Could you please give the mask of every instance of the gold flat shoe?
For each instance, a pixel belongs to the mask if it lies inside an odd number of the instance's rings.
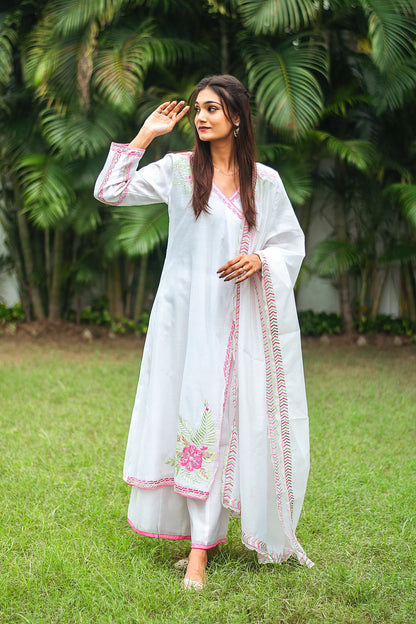
[[[206,583],[201,582],[194,580],[186,578],[184,578],[183,581],[183,587],[188,590],[192,589],[198,591],[202,589],[203,589],[206,584]]]

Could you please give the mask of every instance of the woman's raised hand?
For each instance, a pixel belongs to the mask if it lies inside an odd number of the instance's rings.
[[[171,132],[178,121],[180,121],[189,110],[190,106],[184,106],[184,101],[174,101],[170,102],[166,102],[160,105],[145,121],[137,136],[130,144],[131,147],[146,148],[155,137]]]

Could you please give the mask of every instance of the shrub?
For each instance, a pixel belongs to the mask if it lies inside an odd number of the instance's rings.
[[[20,303],[17,303],[11,307],[7,307],[6,303],[0,303],[0,324],[4,325],[8,323],[11,323],[25,320],[25,315],[21,306]]]
[[[391,335],[401,335],[409,337],[416,335],[416,322],[409,319],[397,318],[387,315],[378,315],[373,319],[363,318],[357,328],[360,333],[381,333]]]
[[[344,330],[343,322],[341,317],[339,314],[322,312],[317,313],[311,310],[307,310],[298,312],[299,321],[301,332],[303,336],[319,336],[325,334],[333,335],[334,334],[341,334]]]

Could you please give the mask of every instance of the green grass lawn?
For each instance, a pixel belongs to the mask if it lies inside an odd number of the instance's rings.
[[[91,344],[0,339],[1,500],[0,505],[0,624],[111,623],[205,624],[388,623],[416,623],[416,459],[416,346],[383,348],[347,346],[332,347],[309,341],[305,346],[305,365],[311,421],[311,475],[297,536],[315,565],[311,570],[292,562],[274,566],[258,566],[255,555],[240,544],[238,520],[231,521],[228,542],[209,564],[209,586],[201,593],[183,591],[180,582],[183,574],[173,569],[174,561],[187,553],[188,543],[138,537],[126,524],[129,489],[121,480],[125,444],[138,374],[139,354],[132,341],[97,341]]]

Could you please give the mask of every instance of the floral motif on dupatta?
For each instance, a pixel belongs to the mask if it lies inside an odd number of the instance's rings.
[[[179,416],[177,440],[176,456],[168,459],[166,463],[175,467],[175,478],[179,474],[191,483],[196,483],[201,479],[208,482],[210,476],[209,465],[215,459],[216,453],[211,447],[215,444],[216,438],[214,424],[211,411],[207,402],[205,402],[200,425],[198,429],[194,430],[186,420]]]

